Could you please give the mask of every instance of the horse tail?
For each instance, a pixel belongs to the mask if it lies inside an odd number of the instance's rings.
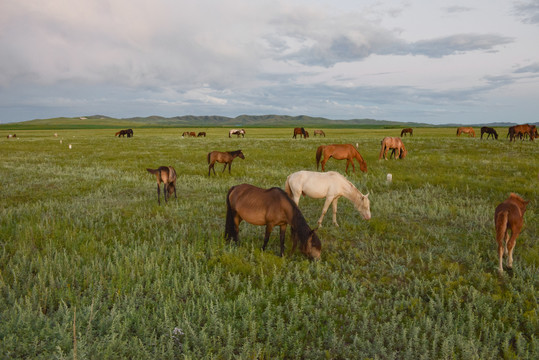
[[[236,211],[231,207],[230,200],[229,198],[232,191],[234,190],[235,186],[234,186],[229,189],[229,190],[227,194],[226,201],[226,205],[227,209],[226,212],[225,235],[225,239],[228,240],[232,239],[236,240],[238,234],[236,230],[234,219],[236,214]]]
[[[379,160],[382,159],[385,147],[382,139],[381,144],[381,148],[379,158]]]
[[[210,151],[207,155],[207,159],[208,165],[210,163],[210,159],[211,153]]]
[[[317,148],[316,157],[317,171],[319,167],[319,165],[320,159],[323,153],[324,145],[322,145]]]

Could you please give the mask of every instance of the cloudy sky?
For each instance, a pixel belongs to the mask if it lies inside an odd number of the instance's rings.
[[[53,117],[101,114],[122,118],[134,116],[222,115],[226,116],[274,114],[319,116],[334,119],[368,118],[431,123],[534,122],[539,120],[539,0],[407,0],[403,1],[347,0],[107,0],[2,0],[0,7],[0,123]]]

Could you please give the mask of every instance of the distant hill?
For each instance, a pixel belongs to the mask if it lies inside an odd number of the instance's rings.
[[[458,124],[452,124],[436,125],[412,122],[403,122],[369,119],[334,120],[320,117],[275,115],[241,115],[233,118],[222,116],[195,116],[191,115],[171,117],[152,116],[146,117],[137,117],[117,119],[102,115],[92,115],[72,118],[65,118],[39,119],[15,123],[4,124],[0,125],[0,129],[38,129],[42,128],[51,129],[116,128],[193,127],[309,127],[332,128],[392,128],[415,127],[448,127],[461,126]],[[489,124],[466,125],[477,127],[483,126],[504,127],[515,125],[515,123],[493,123]]]

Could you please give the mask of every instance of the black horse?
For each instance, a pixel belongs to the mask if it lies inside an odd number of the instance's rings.
[[[487,140],[492,134],[493,140],[495,137],[496,141],[498,139],[498,135],[495,129],[490,127],[486,127],[486,126],[481,128],[481,139],[483,138],[483,134],[485,133],[489,134],[487,136]]]

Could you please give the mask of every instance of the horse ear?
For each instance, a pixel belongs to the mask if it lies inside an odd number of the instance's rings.
[[[368,193],[363,196],[366,198],[369,196],[369,193]]]

